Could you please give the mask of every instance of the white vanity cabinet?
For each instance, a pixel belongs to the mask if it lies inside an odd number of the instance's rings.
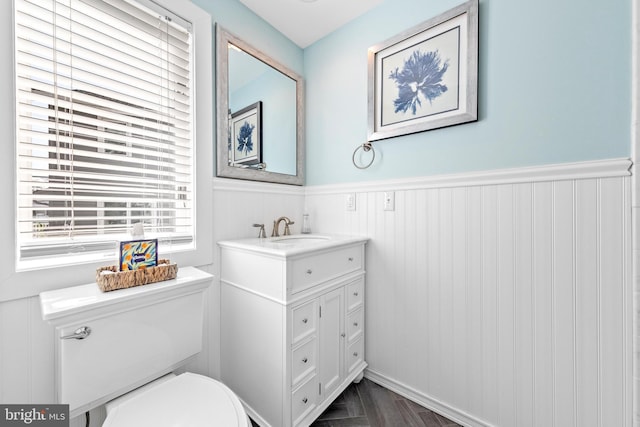
[[[313,422],[352,381],[361,379],[366,365],[364,357],[364,247],[367,239],[361,237],[313,236],[296,238],[292,236],[280,239],[254,239],[220,242],[221,256],[221,378],[243,401],[250,416],[262,426],[283,427],[306,426]]]

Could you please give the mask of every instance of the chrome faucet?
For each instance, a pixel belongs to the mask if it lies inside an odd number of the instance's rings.
[[[279,230],[280,222],[284,221],[285,225],[284,227],[284,231],[283,235],[285,236],[290,235],[290,231],[289,226],[295,223],[288,218],[283,216],[274,221],[273,226],[271,237],[279,237]]]

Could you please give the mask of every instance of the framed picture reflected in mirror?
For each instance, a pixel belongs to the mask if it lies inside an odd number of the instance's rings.
[[[259,101],[235,112],[230,115],[229,151],[230,151],[229,161],[231,165],[253,165],[262,163],[262,102]]]

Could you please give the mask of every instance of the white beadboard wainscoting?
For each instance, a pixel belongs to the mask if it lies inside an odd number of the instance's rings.
[[[292,231],[298,233],[305,202],[313,231],[367,235],[367,358],[370,378],[468,426],[632,426],[633,287],[631,273],[631,195],[628,160],[621,160],[450,176],[304,188],[215,178],[212,182],[214,241],[258,235],[252,223],[265,223],[268,235],[275,219],[285,214],[297,222]],[[50,327],[41,320],[38,296],[0,303],[0,401],[4,403],[50,403],[53,398],[53,340]],[[205,311],[205,348],[189,370],[219,378],[219,254],[217,246],[213,264],[203,269],[215,275]],[[384,190],[395,192],[395,211],[383,211]],[[356,211],[345,211],[345,198],[348,193],[356,194]],[[100,425],[104,411],[92,411],[92,426]],[[76,417],[71,427],[84,427],[84,417]]]
[[[291,233],[299,233],[302,225],[302,217],[304,205],[304,187],[298,186],[266,183],[224,178],[214,178],[213,183],[214,211],[214,242],[231,239],[258,237],[258,229],[253,227],[253,224],[264,224],[267,236],[270,236],[274,221],[282,216],[287,216],[296,223],[291,228]],[[219,252],[216,252],[215,260],[219,260]],[[216,244],[215,251],[219,249]]]
[[[368,377],[466,426],[631,427],[633,420],[633,300],[630,160],[620,160],[440,177],[348,185],[306,187],[306,205],[314,231],[369,235],[366,256],[366,304]],[[385,190],[395,192],[395,211],[383,211]],[[356,211],[346,211],[345,202],[347,193],[356,195]]]
[[[42,320],[38,295],[0,303],[0,394],[0,403],[54,403],[54,348],[52,327]],[[257,229],[252,227],[252,223],[264,223],[269,234],[273,220],[283,215],[289,216],[301,226],[302,212],[304,204],[304,191],[302,187],[297,187],[235,180],[215,179],[211,182],[214,207],[211,220],[215,224],[213,241],[257,236]],[[219,313],[220,301],[218,265],[219,253],[216,245],[214,254],[215,264],[199,268],[214,275],[214,281],[208,292],[205,314],[203,352],[188,366],[186,370],[219,378],[219,346],[220,338]],[[91,411],[91,426],[101,426],[105,415],[103,407]],[[84,415],[71,419],[71,427],[85,427]],[[122,355],[126,358],[126,348]]]
[[[4,404],[42,404],[55,403],[54,362],[54,328],[42,319],[39,296],[33,296],[0,303],[0,376],[0,401]],[[219,333],[210,317],[217,317],[219,305],[218,286],[214,283],[206,292],[204,316],[205,320],[203,331],[203,352],[187,367],[190,371],[208,375],[215,369],[217,356],[210,357],[211,353],[219,348],[217,341]],[[100,426],[105,419],[105,412],[102,406],[91,411],[91,427]],[[85,415],[72,418],[70,427],[85,427]],[[198,267],[212,274],[212,265]],[[127,349],[122,350],[123,359],[127,357]]]

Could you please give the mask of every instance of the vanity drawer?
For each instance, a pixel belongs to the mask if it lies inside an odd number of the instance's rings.
[[[363,302],[364,292],[364,280],[360,279],[357,281],[352,283],[347,286],[347,311],[350,312],[355,309],[361,306]]]
[[[348,342],[351,342],[362,336],[364,320],[364,312],[361,308],[349,314],[347,318],[347,332]]]
[[[293,425],[298,425],[301,419],[303,418],[316,407],[318,395],[318,383],[317,376],[315,375],[311,378],[292,393],[292,398],[291,407],[292,411]]]
[[[292,351],[292,384],[294,387],[304,379],[308,375],[316,369],[317,363],[317,340],[314,338]]]
[[[348,373],[352,373],[363,362],[364,358],[364,339],[359,339],[347,347],[347,354],[346,352],[347,361],[346,365],[348,370]]]
[[[292,344],[294,345],[315,333],[316,329],[316,322],[318,310],[317,301],[313,300],[309,302],[293,308],[292,311]]]
[[[291,262],[290,273],[291,292],[294,293],[302,291],[318,284],[324,281],[332,279],[354,271],[358,271],[362,269],[362,246],[354,246],[319,254],[312,255],[296,259]]]

